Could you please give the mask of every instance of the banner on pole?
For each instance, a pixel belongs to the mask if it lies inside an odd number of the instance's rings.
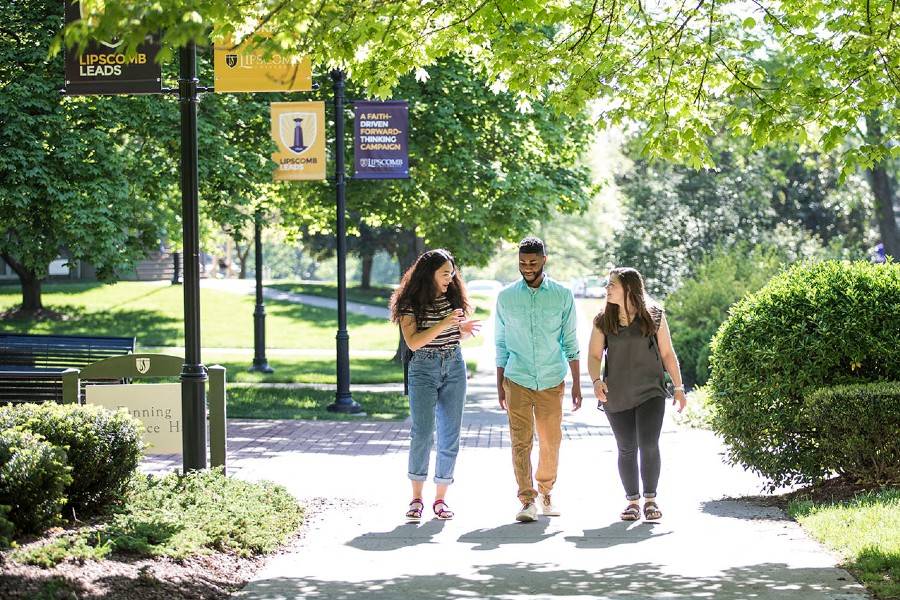
[[[324,180],[326,175],[325,132],[325,107],[323,101],[311,102],[285,102],[271,103],[271,131],[278,150],[271,156],[277,165],[273,175],[275,180]]]
[[[228,38],[214,45],[215,92],[265,92],[288,91],[312,91],[312,72],[310,59],[306,57],[295,58],[274,54],[266,59],[261,49],[250,49],[250,39],[235,48]]]
[[[361,101],[354,103],[354,179],[409,179],[408,138],[408,103],[404,101],[386,101],[382,102]]]
[[[124,94],[138,94],[161,93],[161,65],[156,62],[159,46],[158,40],[148,38],[146,42],[138,47],[136,54],[128,59],[120,49],[123,40],[99,41],[92,41],[87,44],[83,52],[79,54],[76,48],[65,50],[65,90],[67,95]],[[78,21],[84,17],[80,2],[67,2],[65,6],[65,20],[66,24]]]

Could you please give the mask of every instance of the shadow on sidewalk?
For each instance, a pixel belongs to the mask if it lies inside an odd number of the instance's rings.
[[[313,578],[275,578],[255,582],[236,597],[261,598],[317,598],[339,600],[364,597],[368,600],[397,600],[417,598],[447,597],[448,590],[453,590],[453,596],[484,599],[524,597],[533,598],[658,598],[681,599],[704,597],[725,600],[760,598],[767,600],[810,600],[818,598],[867,598],[859,585],[842,578],[839,570],[826,568],[790,569],[781,563],[765,563],[728,569],[714,576],[692,576],[671,572],[649,562],[628,564],[594,570],[549,568],[546,563],[516,563],[478,566],[468,578],[454,574],[436,573],[432,575],[388,577],[376,580],[352,581],[321,580]]]
[[[701,502],[701,511],[707,514],[720,517],[748,520],[790,521],[791,519],[778,507],[755,502],[751,499],[722,499],[718,500]]]
[[[405,523],[388,532],[372,532],[361,535],[345,544],[364,551],[391,551],[416,545],[433,543],[433,537],[442,531],[446,522],[438,519],[431,519],[419,525],[415,523]]]
[[[471,550],[494,550],[504,545],[515,544],[534,544],[554,536],[560,532],[545,533],[550,522],[548,518],[542,517],[533,523],[512,523],[489,529],[480,529],[464,534],[459,538],[457,542],[479,544]]]
[[[568,542],[573,543],[577,549],[602,549],[624,544],[638,543],[654,538],[662,537],[671,533],[670,531],[662,533],[652,533],[656,524],[648,522],[627,522],[617,521],[605,527],[588,530],[584,530],[583,536],[568,536],[563,539]]]

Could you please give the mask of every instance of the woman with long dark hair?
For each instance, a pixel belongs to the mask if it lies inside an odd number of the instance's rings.
[[[455,464],[459,448],[461,425],[467,385],[466,367],[460,348],[460,340],[477,333],[481,322],[468,318],[470,308],[465,287],[451,254],[443,248],[424,252],[403,276],[391,299],[390,308],[392,321],[399,324],[406,345],[413,351],[408,367],[410,415],[412,423],[407,477],[411,480],[413,498],[406,513],[407,521],[421,521],[423,508],[422,492],[428,473],[431,448],[436,424],[437,438],[437,451],[434,481],[436,485],[435,499],[432,508],[437,519],[452,519],[454,515],[445,501],[448,486],[452,483]]]
[[[675,385],[673,404],[677,403],[679,413],[684,408],[686,401],[678,360],[673,347],[664,311],[647,295],[640,272],[631,268],[613,268],[609,274],[605,308],[595,317],[589,347],[588,367],[599,408],[605,411],[618,446],[618,471],[629,503],[619,518],[628,521],[638,520],[641,511],[639,482],[643,485],[643,514],[647,521],[659,520],[663,515],[657,503],[657,486],[661,467],[659,441],[665,410],[666,391],[663,372],[667,372]]]

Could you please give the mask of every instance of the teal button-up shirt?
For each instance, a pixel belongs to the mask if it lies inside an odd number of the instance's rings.
[[[495,313],[496,366],[504,368],[505,377],[524,387],[535,390],[542,390],[554,387],[564,381],[568,361],[580,359],[576,330],[576,311],[572,291],[553,281],[545,274],[541,285],[533,291],[522,279],[503,289],[498,296]]]

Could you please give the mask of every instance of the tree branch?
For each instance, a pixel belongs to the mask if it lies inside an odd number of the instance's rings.
[[[710,59],[709,51],[705,56],[705,57],[700,80],[694,102],[698,106],[700,100]],[[712,0],[710,7],[710,12],[708,32],[707,43],[708,48],[713,48],[712,43],[713,25],[715,5],[715,0]]]
[[[764,6],[763,6],[759,0],[752,0],[753,3],[775,21],[776,24],[792,37],[796,37],[796,35],[784,24],[782,20],[778,18],[775,14],[770,11]]]
[[[594,0],[593,3],[588,20],[585,26],[582,30],[582,35],[568,48],[569,52],[573,51],[583,42],[590,31],[592,23],[595,13],[597,6],[597,0]]]

